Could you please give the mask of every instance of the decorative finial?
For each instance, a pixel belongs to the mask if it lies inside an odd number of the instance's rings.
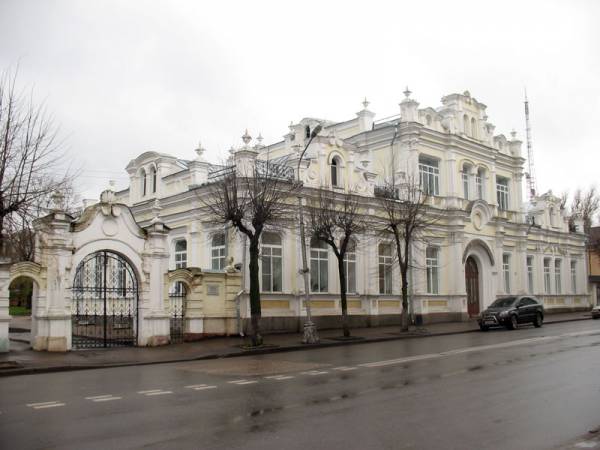
[[[108,190],[113,191],[114,193],[115,189],[115,185],[116,183],[114,179],[110,179],[109,182]]]
[[[195,151],[197,155],[197,159],[201,159],[203,154],[204,153],[206,149],[203,148],[201,142],[199,140],[197,148],[193,151]]]
[[[294,131],[294,125],[293,121],[290,121],[290,123],[288,127],[290,131],[290,133],[293,133]]]
[[[65,197],[63,193],[57,190],[53,192],[51,196],[51,200],[52,210],[56,211],[60,211],[63,210]]]
[[[412,93],[409,89],[407,85],[406,88],[404,92],[403,92],[407,100],[409,98]]]
[[[246,129],[244,134],[242,137],[242,139],[245,145],[248,146],[248,145],[252,139],[252,138],[249,134],[247,129]]]
[[[510,134],[511,134],[511,137],[513,141],[517,139],[516,138],[517,133],[514,128],[513,128]]]
[[[259,131],[259,134],[257,138],[258,144],[262,146],[262,142],[264,138],[263,138],[261,133]]]
[[[362,104],[364,108],[364,110],[367,110],[367,108],[370,103],[367,99],[366,97],[365,97],[362,103]]]

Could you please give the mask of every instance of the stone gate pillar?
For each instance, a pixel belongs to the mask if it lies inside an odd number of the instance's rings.
[[[9,270],[10,264],[8,261],[0,260],[0,353],[9,352],[9,325],[10,321],[9,308],[9,285],[10,281]]]
[[[145,346],[156,346],[168,344],[170,339],[170,316],[165,303],[163,294],[164,288],[164,274],[168,273],[169,253],[167,238],[169,228],[156,217],[150,226],[146,227],[147,239],[142,258],[142,265],[147,281],[141,290],[139,311],[140,317],[140,329],[138,335],[138,345]]]

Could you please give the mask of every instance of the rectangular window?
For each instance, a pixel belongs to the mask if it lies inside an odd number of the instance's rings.
[[[534,292],[534,275],[533,270],[534,272],[533,261],[533,256],[527,256],[527,273],[528,289],[528,293],[533,294]]]
[[[269,246],[263,244],[261,250],[262,258],[261,256],[262,268],[262,286],[261,284],[262,291],[269,292],[282,292],[282,250],[281,246]]]
[[[419,165],[420,185],[424,193],[428,195],[435,196],[439,195],[439,171],[438,162],[435,160],[427,158],[419,158]]]
[[[464,199],[468,200],[469,198],[469,177],[468,173],[463,172],[461,173],[463,185],[463,195]]]
[[[226,242],[225,233],[220,233],[213,235],[211,245],[211,270],[223,270],[225,266],[226,258]]]
[[[508,254],[503,254],[502,268],[503,270],[504,289],[506,294],[510,293],[510,255]]]
[[[311,289],[312,292],[328,292],[328,251],[326,247],[324,248],[311,248],[310,253],[310,261],[311,265],[310,269]]]
[[[387,244],[379,244],[378,248],[379,268],[379,294],[392,294],[392,252],[391,245]]]
[[[550,259],[545,257],[544,262],[544,290],[546,294],[550,294],[551,292],[551,284],[550,263]]]
[[[571,285],[572,293],[577,293],[577,262],[573,260],[570,264],[571,280]]]
[[[175,242],[175,250],[174,254],[175,260],[175,269],[183,268],[187,268],[187,240],[179,240]]]
[[[559,295],[562,291],[561,280],[561,261],[560,259],[556,259],[554,264],[555,266],[555,293]]]
[[[497,196],[498,208],[501,210],[509,210],[509,188],[508,184],[509,180],[501,177],[497,177],[496,190],[497,188]]]
[[[426,259],[427,281],[427,293],[432,294],[439,294],[439,249],[434,247],[428,247],[426,250]]]
[[[348,246],[344,258],[344,268],[346,280],[346,292],[351,293],[356,293],[356,250],[355,245],[352,241]]]
[[[483,199],[483,185],[482,176],[478,173],[475,178],[476,187],[477,191],[478,199]]]

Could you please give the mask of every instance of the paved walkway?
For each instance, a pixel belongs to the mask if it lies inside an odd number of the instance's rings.
[[[302,336],[297,333],[273,334],[265,336],[265,347],[248,351],[244,346],[249,340],[239,337],[224,337],[208,338],[198,342],[178,344],[159,347],[133,347],[106,349],[73,351],[66,353],[34,352],[28,346],[27,319],[19,317],[11,321],[11,352],[0,355],[0,376],[120,366],[149,364],[240,356],[245,355],[300,350],[308,348],[317,348],[401,339],[466,333],[479,331],[476,321],[433,324],[422,327],[414,328],[408,333],[399,333],[399,326],[385,327],[361,328],[352,329],[352,335],[361,339],[347,340],[340,338],[341,332],[337,329],[319,331],[321,344],[308,346],[301,343]],[[545,324],[582,320],[590,320],[591,316],[589,312],[546,315]]]

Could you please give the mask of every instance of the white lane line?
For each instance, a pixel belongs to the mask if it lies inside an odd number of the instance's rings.
[[[159,389],[156,389],[152,390],[146,390],[136,392],[139,394],[145,394],[157,392],[161,392],[163,390]]]
[[[457,355],[462,354],[489,350],[505,348],[560,339],[566,337],[575,337],[588,335],[599,334],[599,330],[593,330],[581,332],[571,333],[553,336],[546,336],[523,339],[495,344],[471,347],[455,349],[439,353],[435,353],[412,356],[402,358],[359,364],[360,367],[380,367],[411,362]]]
[[[258,383],[259,382],[255,380],[250,380],[242,379],[240,380],[235,380],[227,382],[230,384],[243,385],[245,385]]]
[[[203,390],[214,389],[218,387],[215,385],[211,385],[201,384],[199,385],[193,385],[185,386],[185,388],[189,389],[198,390],[196,391]]]
[[[151,392],[144,394],[147,396],[155,396],[160,395],[173,394],[173,391],[160,391],[156,392]]]
[[[308,375],[313,376],[325,374],[329,373],[328,371],[310,370],[312,371],[301,372],[302,375]]]
[[[285,380],[292,379],[296,377],[289,375],[274,375],[272,376],[266,376],[263,378],[267,379],[280,381]]]
[[[108,397],[91,400],[94,402],[102,402],[118,400],[122,399],[122,397],[114,396],[116,397]]]
[[[60,407],[65,406],[65,403],[64,403],[56,401],[52,402],[47,402],[37,403],[27,404],[28,407],[32,407],[34,409],[44,409],[49,408]]]
[[[85,397],[86,400],[93,400],[107,398],[112,397],[111,393],[106,395],[101,395],[95,396]]]
[[[354,367],[340,366],[341,367],[337,367],[333,368],[333,370],[342,371],[347,371],[356,370],[357,368],[358,367]]]

